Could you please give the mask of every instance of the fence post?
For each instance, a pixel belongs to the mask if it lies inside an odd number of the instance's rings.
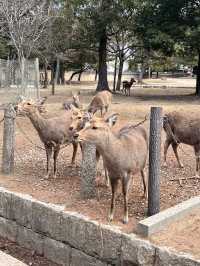
[[[7,174],[11,174],[14,170],[14,153],[15,133],[15,120],[16,114],[14,108],[12,104],[9,104],[6,108],[4,112],[4,123],[3,140],[3,144],[2,163],[2,173]]]
[[[39,60],[37,57],[35,60],[35,80],[36,94],[37,99],[41,98],[40,97],[40,83],[39,68]]]
[[[84,199],[94,198],[96,195],[95,179],[96,175],[96,149],[95,145],[87,143],[83,143],[82,146],[82,152],[83,160],[82,158],[81,177],[81,197]]]
[[[160,167],[161,139],[162,111],[162,107],[151,107],[150,128],[149,152],[149,171],[148,192],[148,216],[154,215],[160,211]]]

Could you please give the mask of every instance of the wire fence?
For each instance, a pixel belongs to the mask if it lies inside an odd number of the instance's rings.
[[[0,103],[7,103],[15,101],[18,96],[23,96],[34,99],[39,97],[39,86],[40,88],[39,79],[39,64],[38,59],[22,60],[21,67],[18,60],[13,60],[7,59],[9,60],[0,59]]]

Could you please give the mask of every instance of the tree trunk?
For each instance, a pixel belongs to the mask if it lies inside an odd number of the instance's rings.
[[[47,64],[45,61],[44,66],[44,88],[47,88],[48,84],[48,75],[47,68]]]
[[[60,71],[59,76],[60,84],[64,85],[65,83],[65,71],[63,63],[61,63],[60,66]]]
[[[99,70],[98,68],[99,77],[97,86],[96,90],[99,91],[105,90],[109,90],[109,87],[107,77],[107,36],[106,27],[102,32],[102,34],[99,41],[99,52],[98,50],[99,56]]]
[[[80,69],[80,70],[73,72],[68,81],[72,81],[72,80],[75,75],[79,75],[78,79],[80,82],[79,78],[80,76],[84,71],[84,69]]]
[[[95,70],[95,82],[97,80],[98,74],[98,70],[96,68]]]
[[[57,84],[59,73],[60,62],[59,58],[57,58],[55,66],[56,66],[56,70],[54,66],[54,77],[52,85],[52,95],[55,95],[55,87]]]
[[[82,73],[85,71],[81,71],[83,72],[80,72],[78,77],[78,81],[82,81],[81,80]]]
[[[115,59],[114,71],[114,75],[113,88],[114,93],[116,90],[116,79],[117,67],[117,63],[118,59],[117,61],[118,58],[116,54]]]
[[[121,82],[123,71],[124,62],[124,58],[123,53],[121,56],[120,54],[119,61],[119,65],[118,78],[117,82],[116,91],[120,91],[121,86]]]
[[[200,96],[200,49],[198,52],[198,65],[197,69],[196,84],[196,95]]]

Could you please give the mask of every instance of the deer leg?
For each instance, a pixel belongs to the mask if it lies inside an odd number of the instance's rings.
[[[146,200],[148,198],[147,187],[147,182],[145,181],[148,181],[144,179],[146,179],[146,176],[144,170],[142,170],[141,173],[143,184],[144,194],[143,195]]]
[[[167,138],[165,141],[164,148],[164,165],[167,166],[167,161],[166,163],[167,157],[167,152],[169,147],[172,142],[172,140]]]
[[[122,180],[122,189],[124,200],[124,214],[123,223],[126,224],[128,223],[128,195],[130,184],[132,178],[130,174],[127,174]]]
[[[47,160],[47,165],[46,170],[47,168],[47,173],[46,178],[48,179],[50,175],[50,161],[52,154],[52,146],[45,145],[46,154]]]
[[[57,167],[56,162],[57,164],[57,158],[60,150],[60,146],[56,146],[54,149],[54,156],[53,154],[54,162],[54,178],[56,178],[57,171]]]
[[[179,158],[177,148],[178,148],[178,144],[173,142],[172,145],[173,150],[178,163],[180,168],[183,168],[184,167],[182,163]]]
[[[112,195],[111,202],[111,206],[109,216],[109,221],[111,222],[113,219],[114,215],[115,203],[116,193],[118,185],[118,180],[110,178],[112,179],[110,179],[111,187]]]
[[[73,152],[71,164],[73,165],[75,161],[75,159],[77,152],[78,147],[78,143],[72,143],[73,147]]]

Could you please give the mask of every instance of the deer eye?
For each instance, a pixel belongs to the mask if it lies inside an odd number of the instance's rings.
[[[32,104],[28,103],[26,104],[30,106]]]
[[[82,117],[78,117],[79,121],[81,118]]]
[[[93,126],[92,129],[96,130],[98,128],[95,126]]]

